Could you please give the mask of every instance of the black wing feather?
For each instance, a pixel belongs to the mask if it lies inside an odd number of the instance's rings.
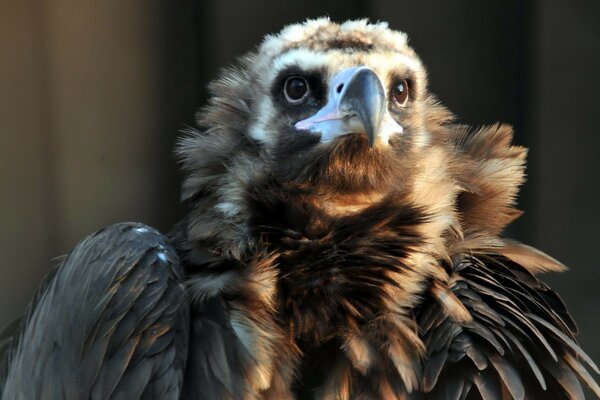
[[[64,260],[40,291],[32,303],[4,361],[4,373],[1,384],[3,399],[84,399],[180,399],[188,344],[188,305],[182,280],[184,275],[177,254],[164,237],[152,228],[136,223],[123,223],[106,228],[82,240]]]
[[[564,304],[558,295],[518,263],[497,255],[480,254],[464,256],[449,267],[449,289],[471,314],[471,321],[456,321],[433,296],[425,301],[418,316],[424,342],[428,350],[423,379],[423,390],[433,399],[456,398],[457,388],[462,388],[461,399],[584,399],[580,382],[585,383],[600,399],[600,388],[585,366],[598,373],[598,369],[575,341],[576,328]]]

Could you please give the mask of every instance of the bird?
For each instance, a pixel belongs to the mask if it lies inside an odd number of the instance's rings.
[[[515,203],[524,175],[527,149],[513,144],[513,128],[503,123],[474,128],[456,122],[454,115],[429,91],[426,69],[404,33],[364,19],[338,23],[319,17],[285,27],[279,33],[270,35],[209,84],[210,98],[197,114],[197,127],[186,130],[175,148],[185,175],[181,194],[190,211],[166,235],[142,223],[118,223],[86,237],[51,271],[22,318],[10,326],[1,336],[0,388],[4,399],[361,399],[583,399],[585,389],[600,399],[600,389],[594,377],[600,370],[576,342],[577,328],[560,296],[540,279],[542,273],[563,271],[565,266],[544,252],[504,236],[504,228],[521,215]]]

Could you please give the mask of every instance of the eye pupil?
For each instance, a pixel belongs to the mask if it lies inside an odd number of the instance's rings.
[[[298,102],[304,98],[308,92],[308,84],[304,78],[295,76],[287,79],[284,86],[284,93],[287,100],[294,103]]]
[[[394,86],[392,93],[392,95],[395,101],[398,105],[404,105],[406,102],[408,98],[408,85],[406,80],[402,80]]]

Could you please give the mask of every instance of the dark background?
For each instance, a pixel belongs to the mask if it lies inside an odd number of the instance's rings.
[[[568,273],[546,276],[547,281],[561,293],[582,329],[580,340],[596,361],[600,361],[600,268],[597,264],[600,234],[600,130],[596,121],[600,115],[600,1],[539,0],[535,1],[401,1],[397,0],[207,1],[112,0],[85,2],[73,0],[0,0],[0,326],[19,314],[55,257],[68,251],[79,239],[103,226],[125,220],[143,221],[166,232],[184,211],[178,200],[181,176],[171,149],[180,129],[193,123],[194,110],[205,101],[205,84],[224,66],[259,42],[265,33],[278,31],[283,25],[326,14],[335,20],[363,17],[388,21],[392,27],[407,32],[430,72],[431,90],[465,122],[474,125],[503,121],[516,125],[516,142],[530,147],[528,177],[519,205],[527,212],[507,233],[551,254],[572,268]]]

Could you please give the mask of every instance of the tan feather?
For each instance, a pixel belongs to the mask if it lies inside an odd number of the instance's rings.
[[[552,257],[541,251],[530,246],[512,240],[502,239],[503,245],[496,249],[498,253],[520,264],[526,268],[532,273],[535,274],[547,272],[563,272],[568,268]]]
[[[462,303],[448,287],[439,282],[434,282],[431,291],[434,296],[439,302],[448,315],[456,322],[464,323],[469,321],[473,318],[470,313]]]

